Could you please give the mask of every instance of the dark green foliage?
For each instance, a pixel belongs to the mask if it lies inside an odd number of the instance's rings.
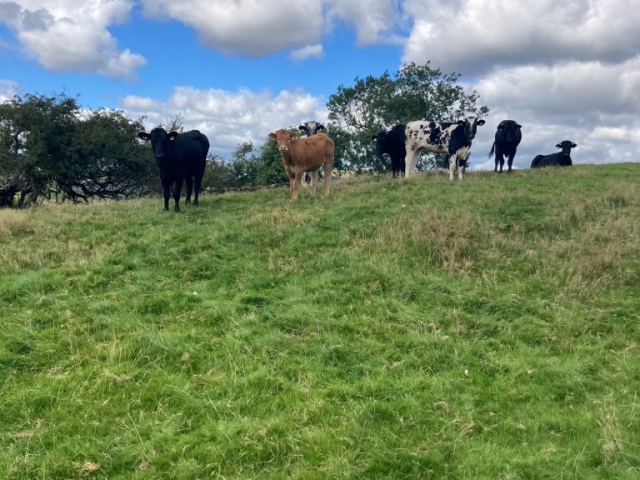
[[[282,157],[278,149],[277,142],[268,140],[261,148],[256,179],[256,184],[262,186],[274,184],[280,184],[288,182],[288,178],[285,171],[282,161]]]
[[[393,77],[387,71],[379,77],[368,76],[362,79],[357,77],[353,86],[349,87],[339,86],[336,94],[330,96],[327,106],[329,110],[329,127],[332,137],[336,139],[336,158],[355,169],[379,172],[388,170],[387,161],[376,155],[371,139],[378,131],[389,128],[397,124],[422,119],[441,121],[454,121],[472,114],[482,117],[488,115],[489,107],[476,105],[480,97],[475,91],[470,94],[465,93],[463,87],[457,84],[460,74],[443,74],[439,69],[431,67],[429,63],[422,65],[411,63],[402,66]],[[445,159],[428,154],[419,164],[419,168],[444,168]]]
[[[202,189],[210,189],[214,191],[221,191],[225,189],[237,187],[237,184],[235,174],[231,167],[230,163],[218,156],[209,154],[207,160],[207,164],[202,182]]]
[[[81,108],[76,99],[63,94],[52,96],[27,94],[23,96],[18,96],[0,105],[0,206],[25,206],[40,202],[46,198],[59,200],[64,197],[74,201],[95,198],[130,198],[148,194],[157,181],[152,180],[155,166],[148,149],[136,142],[136,134],[142,127],[141,123],[126,118],[122,112],[106,110],[88,111]]]
[[[230,163],[230,167],[233,173],[237,187],[248,187],[256,185],[256,181],[258,166],[258,160],[251,142],[246,142],[239,145],[233,153]]]

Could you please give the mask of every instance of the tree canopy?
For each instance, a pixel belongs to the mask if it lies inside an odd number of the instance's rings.
[[[0,104],[0,206],[26,206],[36,203],[54,194],[75,201],[93,198],[127,198],[149,194],[152,189],[152,173],[155,166],[148,150],[137,142],[136,134],[142,127],[140,122],[129,119],[120,111],[106,110],[90,111],[80,108],[76,99],[63,94],[52,96],[28,94]]]

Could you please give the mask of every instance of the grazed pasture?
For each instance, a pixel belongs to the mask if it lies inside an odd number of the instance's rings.
[[[160,211],[158,199],[80,206],[47,206],[25,211],[0,211],[0,478],[23,479],[103,478],[116,479],[293,478],[432,479],[638,479],[640,472],[640,163],[494,174],[470,172],[461,183],[439,175],[406,180],[379,178],[336,181],[329,198],[310,198],[306,191],[293,203],[286,189],[201,198],[200,207],[185,207],[180,215]]]

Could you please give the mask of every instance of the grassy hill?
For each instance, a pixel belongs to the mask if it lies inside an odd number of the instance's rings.
[[[202,198],[200,207],[185,206],[179,215],[162,211],[161,199],[76,206],[46,206],[26,211],[0,211],[0,478],[25,479],[101,478],[116,479],[281,479],[443,479],[640,479],[640,163],[516,172],[512,174],[469,173],[462,183],[436,175],[406,181],[381,178],[336,181],[329,198],[310,198],[306,190],[296,204],[285,189]]]

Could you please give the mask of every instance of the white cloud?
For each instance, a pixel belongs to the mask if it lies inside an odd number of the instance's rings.
[[[333,21],[341,21],[355,28],[359,45],[369,45],[383,43],[403,43],[404,41],[395,31],[398,26],[402,26],[405,21],[402,16],[401,11],[400,0],[372,0],[364,1],[340,0],[325,0],[329,11],[327,16],[329,27]]]
[[[633,115],[640,111],[640,56],[626,62],[618,64],[604,64],[597,62],[579,62],[559,63],[551,67],[527,66],[502,69],[489,74],[478,81],[476,88],[482,96],[482,100],[491,104],[502,103],[514,109],[530,111],[547,118],[569,117],[589,120],[597,118],[604,114],[623,115]]]
[[[10,80],[4,79],[0,79],[0,103],[2,103],[13,98],[18,92],[18,83]]]
[[[531,64],[549,65],[559,61],[586,61],[619,62],[635,57],[640,50],[640,10],[637,0],[574,0],[570,2],[559,2],[552,0],[496,2],[492,0],[435,1],[427,3],[422,0],[406,0],[404,9],[414,20],[414,25],[408,40],[403,60],[421,63],[429,60],[447,72],[454,71],[465,74],[483,73],[500,66]]]
[[[323,48],[321,44],[311,45],[295,50],[290,54],[290,58],[295,61],[300,61],[305,60],[312,57],[321,58],[324,56],[324,52]]]
[[[230,54],[238,54],[249,57],[258,57],[290,49],[301,49],[307,46],[320,43],[324,34],[330,33],[337,21],[355,28],[358,44],[363,45],[402,41],[392,30],[402,19],[398,0],[369,0],[365,2],[356,2],[350,0],[281,0],[274,2],[259,0],[183,0],[179,2],[172,0],[141,0],[147,14],[153,17],[162,17],[177,20],[197,30],[203,43],[209,47]]]
[[[178,20],[196,29],[202,41],[206,46],[227,53],[241,54],[250,57],[257,57],[291,48],[297,48],[316,43],[322,34],[323,27],[322,2],[318,0],[281,0],[274,2],[259,0],[238,0],[231,2],[224,0],[141,0],[146,12],[152,16],[167,17]]]
[[[274,95],[267,91],[258,93],[242,90],[234,92],[213,89],[201,90],[190,87],[176,87],[169,99],[161,100],[127,95],[121,102],[121,107],[130,118],[137,118],[142,115],[147,117],[144,123],[146,128],[150,129],[179,112],[182,117],[185,130],[198,129],[207,135],[211,145],[210,152],[228,158],[237,145],[246,142],[252,142],[255,147],[261,146],[267,139],[268,133],[281,128],[296,126],[305,121],[312,120],[326,122],[327,116],[324,99],[312,96],[302,91],[282,91]]]
[[[61,71],[95,72],[116,77],[133,77],[136,70],[147,63],[143,56],[133,53],[129,49],[119,50],[116,39],[106,30],[109,25],[127,22],[133,4],[132,0],[15,0],[2,4],[0,11],[0,20],[12,27],[27,54],[35,59],[48,70]]]

